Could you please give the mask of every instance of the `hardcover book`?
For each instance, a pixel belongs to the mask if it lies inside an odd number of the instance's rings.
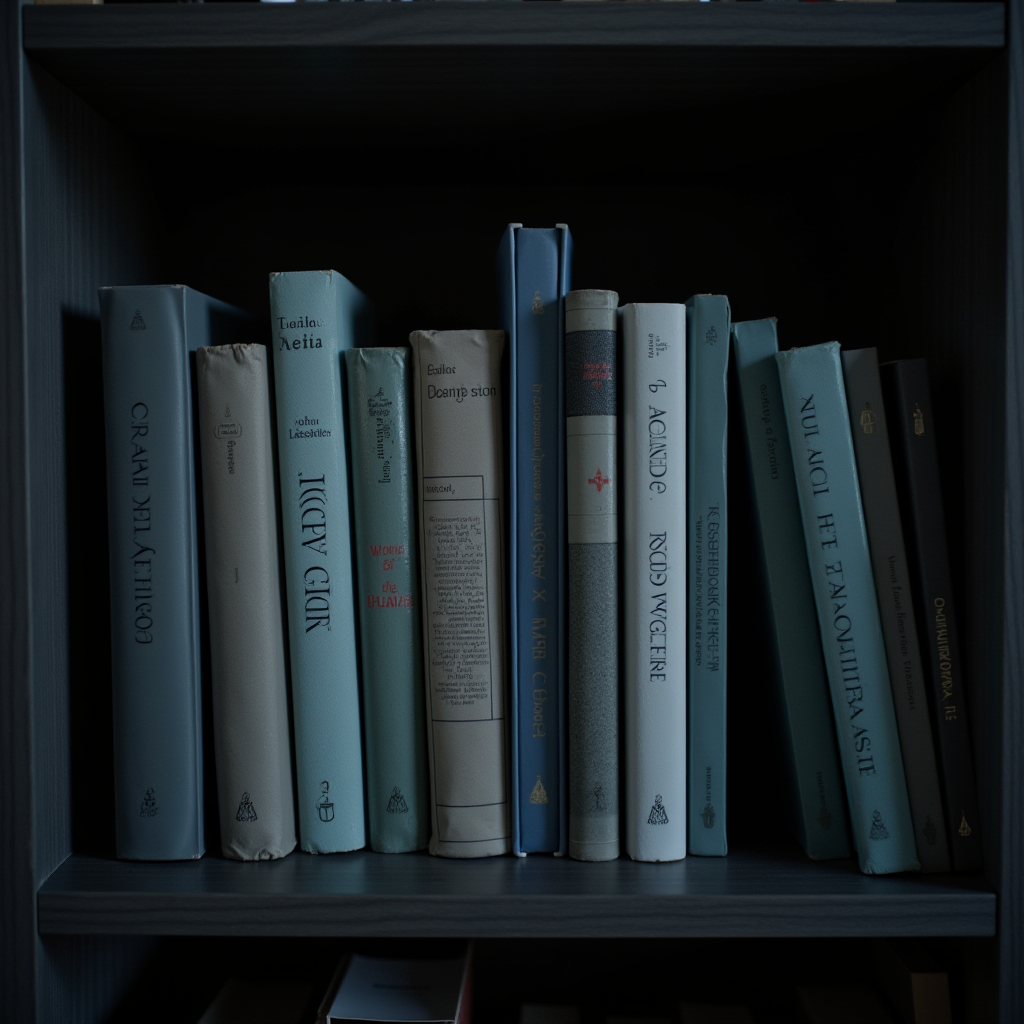
[[[618,372],[617,365],[617,292],[602,290],[578,290],[565,296],[566,349],[568,604],[569,855],[577,859],[591,861],[616,859],[619,854],[619,649],[618,494],[620,483],[617,453]]]
[[[773,318],[732,324],[732,351],[737,371],[756,515],[755,519],[775,680],[778,691],[796,829],[801,845],[811,859],[843,858],[850,854],[846,804],[829,689],[819,633],[815,625],[817,617],[775,355],[778,350],[776,324]]]
[[[407,852],[425,848],[429,839],[429,816],[421,608],[410,404],[411,374],[408,348],[355,348],[346,352],[359,613],[370,848],[380,852]]]
[[[843,350],[842,364],[866,523],[894,703],[919,859],[924,872],[945,872],[951,870],[922,658],[918,640],[909,570],[900,515],[876,349]]]
[[[365,845],[363,781],[347,457],[343,408],[342,351],[370,341],[370,303],[355,286],[335,271],[308,271],[271,274],[270,294],[286,594],[291,671],[300,845],[308,853],[327,853],[359,849]]]
[[[236,860],[274,860],[294,850],[296,843],[291,740],[288,712],[270,399],[266,349],[258,344],[237,344],[198,349],[197,373],[216,768],[222,853]]]
[[[204,853],[203,794],[200,548],[193,397],[194,353],[199,346],[235,341],[249,326],[249,318],[240,311],[183,286],[127,286],[100,288],[108,495],[116,848],[120,858],[146,860],[196,859]]]
[[[728,372],[731,311],[726,295],[696,295],[687,300],[687,477],[688,677],[688,853],[719,857],[727,854],[726,810],[727,569],[727,479]]]
[[[776,354],[823,652],[826,664],[855,845],[861,870],[872,875],[919,869],[865,526],[837,342],[830,342]]]
[[[414,413],[418,467],[428,751],[431,781],[431,853],[460,859],[510,853],[508,765],[505,707],[508,639],[506,634],[505,521],[501,363],[505,340],[502,330],[418,331],[412,333]]]
[[[685,604],[686,454],[684,443],[686,415],[685,305],[673,303],[626,304],[622,311],[623,435],[624,601],[624,712],[626,851],[634,861],[667,861],[685,858],[687,845]]]
[[[569,287],[572,239],[565,224],[551,229],[531,229],[510,223],[498,250],[498,275],[503,325],[508,339],[510,392],[509,413],[509,453],[511,665],[510,708],[512,845],[514,854],[565,852],[565,647],[565,463],[564,330],[562,300]]]
[[[947,835],[954,870],[979,872],[984,866],[963,657],[959,636],[951,577],[943,503],[944,489],[939,465],[926,360],[914,359],[881,364],[884,400],[891,424],[892,448],[900,507],[908,543],[908,553],[926,674],[929,703],[943,795]]]

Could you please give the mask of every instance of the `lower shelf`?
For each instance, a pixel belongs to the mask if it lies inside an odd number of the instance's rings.
[[[996,932],[996,896],[981,878],[949,875],[862,876],[853,860],[811,863],[796,848],[733,851],[727,858],[692,858],[672,864],[640,864],[625,860],[593,865],[541,856],[454,862],[422,855],[383,855],[367,852],[319,857],[296,853],[278,862],[241,864],[210,856],[194,862],[154,864],[71,856],[47,879],[38,892],[39,934],[234,935],[385,937],[645,937],[988,936]]]

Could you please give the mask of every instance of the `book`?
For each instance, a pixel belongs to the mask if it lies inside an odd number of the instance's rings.
[[[841,771],[829,688],[819,632],[815,626],[817,617],[775,354],[778,350],[776,324],[773,318],[732,324],[732,355],[736,368],[754,503],[754,518],[771,648],[770,656],[781,715],[790,792],[798,841],[811,859],[843,858],[850,854],[845,791]]]
[[[591,861],[616,859],[619,855],[619,710],[620,683],[619,632],[618,497],[620,482],[617,452],[618,375],[617,360],[617,292],[602,290],[570,291],[565,298],[566,352],[566,449],[568,572],[568,660],[569,854],[576,859]]]
[[[407,852],[425,848],[430,838],[421,608],[410,404],[411,374],[408,348],[355,348],[345,352],[350,433],[366,764],[366,784],[370,847],[377,852]]]
[[[675,303],[631,303],[622,309],[622,434],[624,546],[623,557],[625,810],[625,839],[627,854],[636,861],[680,860],[686,856],[686,663],[685,644],[686,460],[685,437],[686,411],[685,306]]]
[[[885,405],[889,417],[897,490],[906,539],[933,729],[945,813],[946,831],[953,866],[956,871],[980,871],[984,865],[963,656],[959,638],[943,507],[944,483],[940,472],[926,360],[913,358],[880,365]]]
[[[217,995],[199,1019],[198,1024],[307,1024],[319,1002],[316,991],[310,983],[299,981],[269,980],[257,974],[229,978],[224,982]]]
[[[195,859],[204,853],[202,673],[201,549],[198,484],[195,467],[194,351],[201,346],[236,340],[250,326],[246,314],[190,288],[176,286],[117,286],[100,288],[109,535],[116,856],[141,860]]]
[[[517,856],[535,852],[563,854],[566,848],[565,779],[565,612],[566,606],[564,333],[562,300],[569,287],[572,245],[567,226],[537,230],[510,223],[498,249],[498,276],[502,323],[506,331],[509,366],[509,548],[511,644],[510,711],[512,850]]]
[[[841,357],[853,439],[892,692],[918,852],[923,872],[946,872],[951,869],[921,651],[918,640],[908,562],[899,510],[888,426],[883,401],[876,349],[843,350]]]
[[[687,430],[687,635],[688,851],[691,855],[724,856],[727,852],[726,807],[727,567],[728,537],[727,486],[728,372],[731,310],[726,295],[696,295],[687,300]]]
[[[890,939],[874,939],[871,944],[871,963],[874,978],[906,1024],[952,1024],[953,1018],[947,973],[929,954],[919,938],[894,938]]]
[[[413,361],[414,426],[416,437],[424,627],[424,653],[432,831],[429,848],[432,854],[460,858],[492,856],[510,852],[510,819],[506,722],[507,655],[505,558],[504,442],[501,371],[505,332],[493,330],[415,331],[410,337]]]
[[[270,278],[270,300],[286,595],[293,715],[300,848],[313,854],[357,850],[365,845],[364,801],[347,455],[343,406],[342,351],[370,342],[370,305],[364,294],[334,270],[273,273]]]
[[[872,875],[919,869],[873,578],[837,342],[780,352],[776,355],[820,634],[829,683],[854,840],[861,870]]]
[[[872,988],[863,984],[840,984],[836,985],[797,985],[797,996],[806,1024],[897,1024],[896,1018],[892,1015]]]
[[[197,353],[197,385],[203,499],[216,770],[221,848],[224,856],[239,860],[272,860],[290,853],[296,846],[291,739],[288,710],[269,381],[266,348],[252,343],[200,348]]]

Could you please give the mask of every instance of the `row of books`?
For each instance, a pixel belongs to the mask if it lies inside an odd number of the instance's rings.
[[[270,282],[271,345],[252,344],[249,316],[183,287],[116,287],[101,290],[107,442],[118,856],[175,860],[203,855],[202,636],[208,619],[222,852],[240,860],[280,858],[297,845],[309,852],[429,850],[450,857],[566,852],[583,861],[617,858],[621,831],[630,857],[651,862],[726,853],[727,452],[729,358],[738,374],[756,508],[742,511],[759,535],[799,838],[812,858],[848,856],[852,842],[864,872],[981,867],[975,788],[940,504],[919,449],[933,445],[925,375],[919,362],[888,367],[903,516],[898,503],[877,361],[872,350],[842,353],[835,343],[778,354],[774,320],[733,323],[726,296],[696,295],[685,303],[620,303],[616,292],[572,289],[570,231],[509,226],[498,250],[501,331],[414,331],[407,348],[373,348],[371,303],[337,272],[275,273]],[[619,767],[620,704],[625,764]]]

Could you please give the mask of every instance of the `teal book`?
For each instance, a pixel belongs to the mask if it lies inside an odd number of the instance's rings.
[[[411,366],[408,348],[356,348],[345,352],[347,376],[365,746],[367,810],[370,847],[384,853],[412,852],[427,847],[430,829],[423,665],[422,613],[416,524],[410,399]]]
[[[291,675],[300,848],[310,853],[327,853],[359,849],[365,845],[364,804],[352,556],[341,353],[369,339],[370,304],[358,289],[334,270],[271,274],[270,297],[286,597]]]
[[[143,860],[194,859],[204,854],[203,747],[203,621],[200,575],[202,560],[200,477],[196,470],[195,352],[200,347],[242,340],[252,323],[246,314],[184,286],[110,286],[100,290],[108,497],[116,851],[120,858]]]
[[[731,312],[725,295],[696,295],[687,300],[687,598],[688,609],[687,650],[688,853],[723,857],[727,852],[726,807],[727,564],[727,393]]]
[[[832,342],[776,354],[820,633],[829,683],[853,833],[861,870],[870,875],[919,869],[911,815],[886,660],[840,361],[840,344]]]
[[[817,617],[775,355],[778,350],[774,318],[732,324],[732,358],[736,368],[754,504],[754,517],[771,642],[771,659],[783,726],[794,821],[799,841],[809,857],[815,860],[848,857],[851,851],[844,789],[828,683],[819,633],[808,627]]]

